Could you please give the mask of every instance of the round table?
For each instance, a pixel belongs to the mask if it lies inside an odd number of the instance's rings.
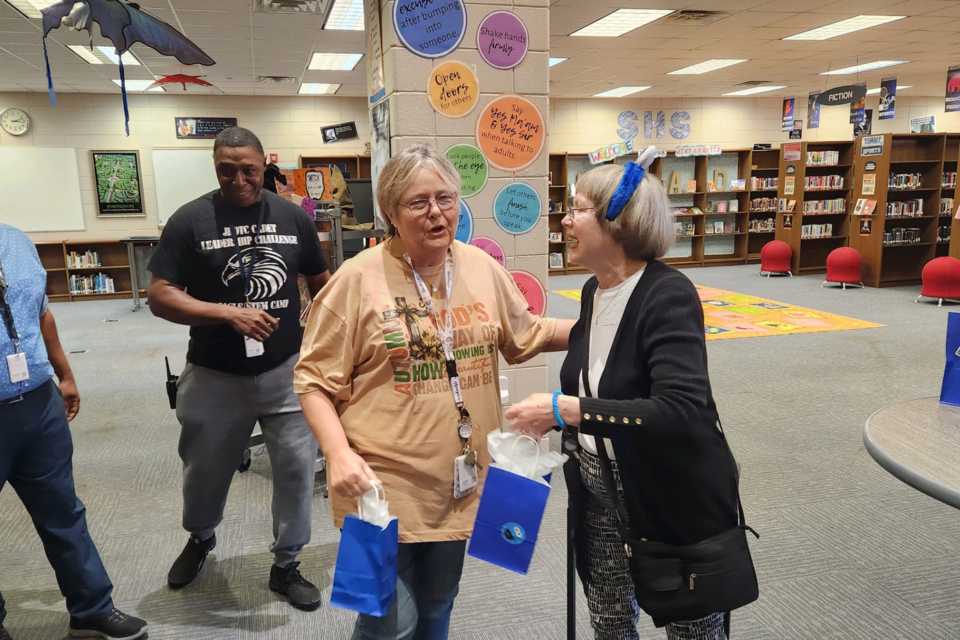
[[[937,397],[913,400],[889,406],[874,413],[867,421],[864,431],[864,443],[868,452],[883,468],[905,483],[930,496],[960,510],[960,407],[940,403]]]

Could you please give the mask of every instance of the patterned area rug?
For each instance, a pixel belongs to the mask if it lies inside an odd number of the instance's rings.
[[[729,291],[700,286],[696,286],[704,309],[706,340],[770,336],[884,327],[882,325]],[[553,292],[579,302],[581,290],[561,290]]]

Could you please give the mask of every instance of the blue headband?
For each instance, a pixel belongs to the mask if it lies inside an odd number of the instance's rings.
[[[612,221],[618,217],[630,199],[645,175],[645,168],[636,163],[631,162],[626,164],[624,173],[622,178],[608,205],[605,216],[607,220]]]

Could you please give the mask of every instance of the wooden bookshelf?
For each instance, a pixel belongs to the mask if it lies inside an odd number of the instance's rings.
[[[36,247],[47,276],[46,292],[50,302],[67,302],[86,299],[123,299],[132,297],[132,282],[126,245],[118,241],[100,240],[98,241],[71,241],[51,243],[36,243]],[[84,294],[71,291],[71,276],[92,276],[103,273],[113,279],[115,292],[103,294],[93,293]],[[83,267],[71,263],[69,258],[71,253],[83,254],[89,251],[100,253],[100,265]]]
[[[760,264],[760,254],[763,246],[769,242],[775,239],[776,207],[754,207],[752,203],[754,199],[766,198],[776,200],[777,196],[777,186],[768,187],[764,186],[756,189],[752,188],[752,179],[763,180],[769,179],[776,180],[779,185],[779,150],[775,149],[751,151],[750,170],[746,175],[748,191],[747,198],[748,208],[747,225],[748,233],[746,263],[751,264]],[[751,222],[773,220],[774,230],[749,232]]]
[[[299,163],[300,168],[308,168],[312,165],[324,165],[341,164],[346,166],[349,176],[344,176],[345,178],[356,179],[366,179],[371,178],[371,157],[368,155],[318,155],[316,156],[300,156]]]
[[[569,205],[567,180],[568,176],[567,153],[549,154],[548,168],[549,174],[548,233],[556,233],[560,234],[560,240],[548,240],[548,254],[561,254],[561,267],[549,267],[549,275],[565,275],[568,271],[567,251],[569,246],[565,228],[562,224],[563,217],[566,215]],[[570,272],[583,271],[580,267],[571,263]]]
[[[937,257],[948,255],[960,259],[960,220],[957,220],[955,214],[960,203],[957,197],[957,191],[954,180],[954,186],[943,186],[945,181],[941,180],[941,200],[948,199],[954,199],[953,204],[947,216],[939,216],[938,227],[950,227],[950,240],[945,242],[938,241],[935,252]],[[958,173],[958,160],[960,160],[960,134],[946,134],[943,168],[944,175],[948,172]]]
[[[788,243],[792,248],[791,271],[797,275],[826,272],[826,258],[835,248],[847,245],[850,225],[851,195],[853,186],[855,143],[851,141],[833,142],[813,142],[785,143],[781,146],[780,154],[777,197],[782,201],[795,201],[793,211],[777,211],[775,238]],[[842,200],[842,210],[829,213],[805,211],[805,205],[814,206],[816,202]],[[806,225],[819,225],[832,224],[831,236],[825,237],[804,237],[802,228]],[[817,162],[812,159],[812,155],[821,152],[837,152],[837,161]],[[830,178],[840,179],[832,186],[806,186],[807,181],[826,180]],[[800,148],[799,159],[785,159],[789,150],[795,150],[797,144]],[[791,216],[791,227],[785,226],[785,216]]]
[[[956,158],[956,151],[951,152],[946,149],[946,136],[942,134],[882,134],[883,146],[881,155],[863,156],[863,136],[857,142],[856,165],[856,181],[853,200],[864,199],[877,201],[873,216],[853,216],[856,232],[851,234],[850,244],[859,251],[863,259],[863,282],[869,286],[876,287],[920,284],[922,267],[937,254],[937,236],[942,176],[946,157]],[[887,205],[901,203],[919,199],[923,204],[923,214],[918,217],[892,217],[887,214]],[[920,174],[919,187],[907,189],[888,189],[891,174]],[[891,237],[904,233],[901,229],[919,228],[918,242],[904,244],[890,244]],[[873,194],[863,194],[864,178],[874,174],[876,185]],[[868,218],[873,222],[870,235],[859,235],[860,218]],[[867,171],[866,167],[869,162],[875,163],[875,170]]]

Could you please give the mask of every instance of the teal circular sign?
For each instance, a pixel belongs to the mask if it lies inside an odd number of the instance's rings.
[[[542,201],[540,195],[530,184],[523,182],[511,182],[501,189],[496,196],[494,203],[494,218],[497,224],[506,232],[515,235],[521,235],[530,232],[536,225],[542,214]]]
[[[467,244],[469,244],[473,237],[474,227],[474,220],[472,211],[465,201],[461,197],[460,202],[460,212],[455,239]]]

